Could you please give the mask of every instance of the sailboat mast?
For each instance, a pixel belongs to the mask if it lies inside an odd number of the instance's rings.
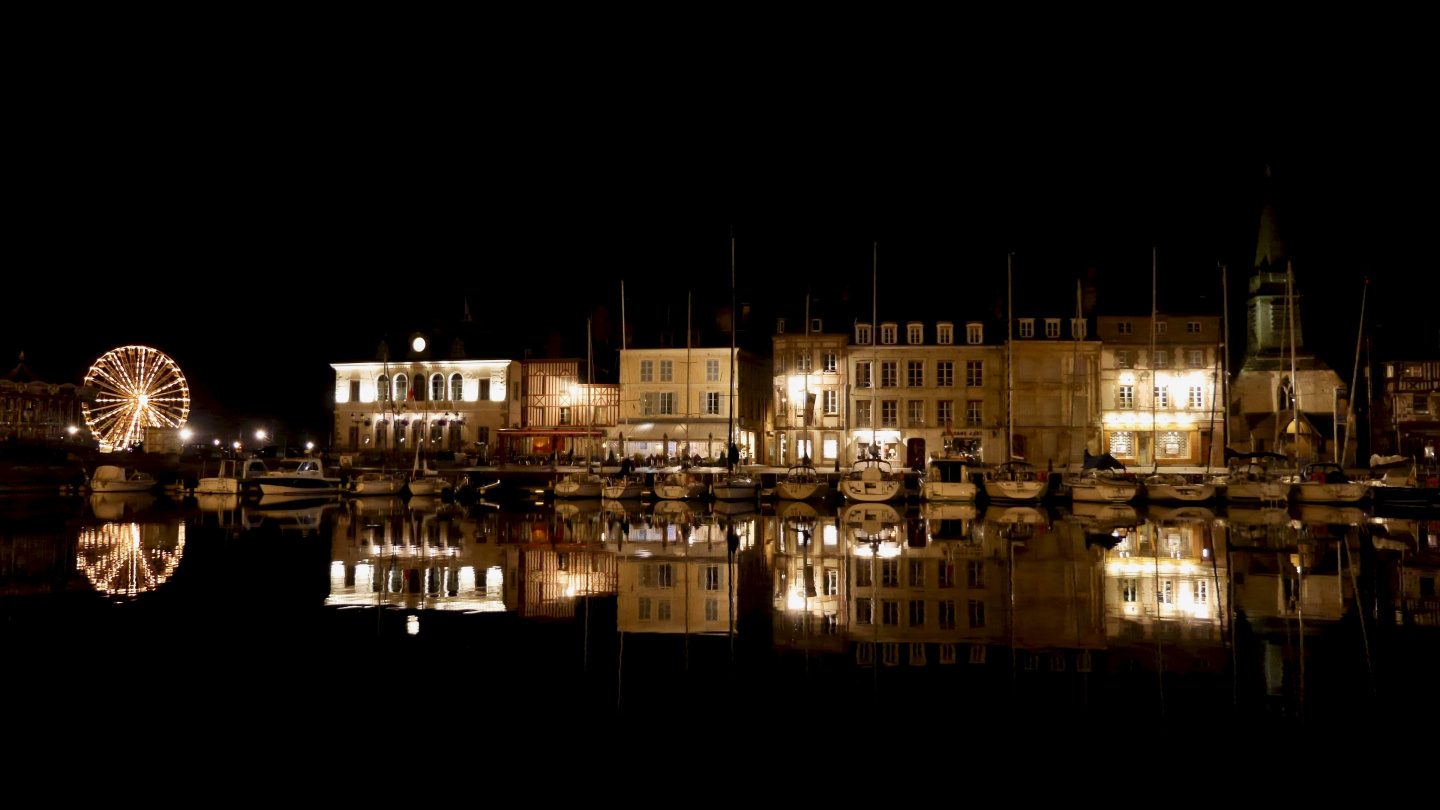
[[[805,322],[806,326],[805,333],[806,337],[805,350],[806,357],[803,406],[805,415],[803,420],[806,451],[803,457],[813,458],[811,427],[810,407],[808,383],[810,364],[813,360],[809,338],[810,334],[810,317],[809,313],[810,295],[809,287],[807,285],[807,298],[805,306]]]
[[[730,390],[728,411],[727,440],[725,451],[725,457],[727,461],[727,468],[733,469],[729,463],[730,455],[730,448],[735,445],[734,436],[734,423],[735,397],[737,389],[735,381],[736,361],[736,323],[738,316],[736,305],[735,280],[735,253],[734,238],[732,234],[731,245],[731,271],[732,303],[730,320],[731,332],[731,340],[729,386]]]
[[[1226,460],[1225,452],[1228,448],[1229,442],[1229,385],[1228,358],[1230,353],[1228,323],[1228,266],[1221,264],[1222,274],[1222,305],[1223,351],[1221,357],[1221,370],[1223,377],[1223,396],[1225,408],[1222,424],[1222,450],[1221,455],[1222,467]]]
[[[687,305],[686,364],[685,374],[686,380],[686,434],[684,459],[688,460],[692,456],[691,439],[692,427],[690,423],[691,409],[691,378],[692,374],[691,361],[691,337],[692,333],[691,320],[692,302],[693,294],[687,290]]]
[[[880,416],[875,407],[876,401],[876,375],[878,371],[878,338],[879,334],[878,313],[878,242],[873,242],[872,247],[872,325],[870,337],[872,348],[872,360],[869,383],[871,390],[871,414],[872,436],[871,449],[876,458],[880,457],[877,443],[876,424]]]
[[[1354,412],[1354,403],[1358,395],[1357,391],[1361,349],[1364,333],[1364,315],[1369,281],[1367,277],[1362,294],[1362,301],[1354,367],[1347,405],[1345,428],[1345,439],[1339,451],[1339,464],[1343,467],[1349,454],[1349,443],[1353,432]]]
[[[1152,246],[1152,309],[1150,321],[1150,352],[1149,356],[1150,376],[1152,384],[1151,400],[1151,445],[1150,450],[1153,471],[1158,472],[1158,437],[1156,423],[1157,396],[1159,389],[1159,382],[1155,359],[1158,310],[1157,303],[1157,257],[1158,249]]]
[[[593,438],[590,434],[594,431],[593,393],[594,384],[593,377],[593,354],[592,329],[592,319],[587,317],[587,387],[585,399],[587,414],[587,428],[586,432],[587,446],[586,460],[587,464],[586,472],[590,472],[593,456]]]
[[[623,355],[627,347],[626,338],[625,303],[624,283],[621,279],[621,308],[622,316],[621,347],[618,359],[621,379],[623,380]],[[622,461],[626,454],[626,450],[622,433],[622,437],[619,443],[619,449]],[[619,405],[625,414],[624,419],[625,428],[628,429],[628,411],[622,401]]]
[[[1076,290],[1076,317],[1072,329],[1072,365],[1069,383],[1070,395],[1066,461],[1067,468],[1072,462],[1074,439],[1074,425],[1076,390],[1076,381],[1079,377],[1078,370],[1078,350],[1080,339],[1079,324],[1082,317],[1082,288],[1081,281],[1077,277]]]
[[[1006,455],[1007,461],[1013,461],[1013,330],[1013,279],[1012,270],[1013,252],[1007,254],[1007,448]]]
[[[1289,323],[1290,338],[1291,382],[1291,401],[1293,414],[1291,424],[1295,434],[1295,440],[1293,444],[1296,455],[1295,461],[1298,465],[1300,426],[1298,422],[1301,413],[1300,392],[1296,370],[1296,343],[1294,309],[1293,280],[1293,272],[1292,265],[1287,261],[1287,319]]]

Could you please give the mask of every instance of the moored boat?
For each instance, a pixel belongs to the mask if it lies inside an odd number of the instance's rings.
[[[267,472],[266,464],[260,459],[225,459],[220,461],[220,468],[215,476],[204,477],[199,479],[194,490],[195,494],[220,495],[239,495],[256,488],[256,480]]]
[[[1253,452],[1238,455],[1229,460],[1230,470],[1224,484],[1225,500],[1232,502],[1258,502],[1277,503],[1288,502],[1291,483],[1283,480],[1271,466],[1277,461],[1286,462],[1286,457],[1275,453]]]
[[[825,498],[831,493],[829,481],[810,465],[796,465],[789,468],[784,478],[776,483],[775,490],[776,497],[783,500],[816,500]]]
[[[992,500],[1005,501],[1039,501],[1047,494],[1049,486],[1049,477],[1046,472],[1038,470],[1031,464],[1021,461],[1011,461],[1000,465],[993,473],[987,474],[984,483],[985,494]]]
[[[1067,482],[1072,502],[1125,504],[1133,500],[1142,487],[1122,466],[1118,469],[1099,469],[1085,470],[1073,479]]]
[[[680,472],[673,472],[662,474],[657,476],[653,489],[655,496],[663,500],[680,500],[701,499],[708,493],[708,487],[704,481],[696,475]]]
[[[602,497],[611,500],[632,500],[641,498],[644,492],[644,481],[642,476],[618,476],[607,479],[602,489]]]
[[[339,492],[342,481],[339,477],[326,476],[322,460],[315,458],[297,458],[293,459],[280,459],[276,468],[255,480],[263,495],[306,495],[323,496]]]
[[[1365,499],[1370,493],[1372,487],[1363,483],[1350,481],[1343,469],[1336,463],[1313,463],[1303,466],[1293,485],[1292,496],[1295,501],[1301,503],[1354,503]]]
[[[554,494],[556,498],[573,499],[597,499],[601,497],[605,483],[605,479],[596,473],[588,472],[576,472],[568,474],[554,484]]]
[[[1193,482],[1184,475],[1176,473],[1158,473],[1147,477],[1144,482],[1144,493],[1147,501],[1160,502],[1200,503],[1212,500],[1216,494],[1216,489],[1213,483],[1203,482]]]
[[[901,497],[903,492],[903,483],[900,477],[894,473],[889,463],[881,459],[867,458],[855,462],[850,473],[839,482],[839,489],[847,499],[862,502],[883,502],[895,500]]]
[[[748,472],[736,472],[716,478],[711,487],[711,493],[717,500],[726,501],[736,501],[753,500],[758,497],[759,489],[759,480],[752,474]]]
[[[350,479],[344,489],[344,494],[354,496],[398,495],[407,484],[405,476],[399,473],[370,471],[362,473]]]
[[[90,479],[90,487],[93,492],[145,492],[156,488],[159,482],[148,473],[136,469],[110,465],[98,466]]]
[[[925,501],[935,501],[972,502],[977,498],[979,488],[972,478],[980,462],[971,455],[949,455],[936,453],[932,455],[926,470],[924,481],[920,488],[920,500]]]

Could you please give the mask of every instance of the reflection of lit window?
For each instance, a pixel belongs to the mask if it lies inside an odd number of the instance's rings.
[[[899,560],[893,559],[886,559],[881,561],[882,571],[882,587],[892,588],[899,587]]]
[[[1120,579],[1121,598],[1123,602],[1132,603],[1136,602],[1138,597],[1138,581],[1134,578]]]
[[[967,561],[967,586],[971,588],[984,588],[984,563],[980,561],[972,561]]]
[[[718,599],[707,599],[705,602],[705,617],[706,621],[718,621]]]
[[[909,626],[917,627],[925,625],[925,602],[922,600],[910,600],[909,605]]]
[[[648,621],[651,617],[651,598],[647,597],[641,597],[638,601],[638,606],[639,610],[638,617],[640,621]]]
[[[872,623],[872,600],[868,598],[860,598],[856,600],[856,624],[868,625]]]
[[[952,600],[943,600],[938,603],[938,621],[941,629],[954,629],[955,625],[955,602]]]
[[[985,627],[985,607],[983,601],[974,600],[970,600],[968,606],[968,612],[969,626],[973,628]]]
[[[855,583],[856,587],[869,587],[873,586],[872,569],[873,560],[867,559],[857,559],[855,562]]]
[[[897,600],[882,600],[882,625],[894,626],[899,624],[899,606]]]
[[[838,594],[838,569],[826,569],[824,584],[824,595],[831,596]]]
[[[1161,604],[1173,604],[1173,580],[1162,580],[1161,587],[1159,593],[1159,600]]]
[[[1195,584],[1196,585],[1195,596],[1195,603],[1201,605],[1208,604],[1208,582],[1204,580],[1197,580]]]

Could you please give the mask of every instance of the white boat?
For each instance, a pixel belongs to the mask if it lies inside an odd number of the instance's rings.
[[[279,459],[275,469],[256,479],[262,495],[305,495],[322,496],[339,492],[342,481],[339,477],[325,476],[322,460],[314,458]]]
[[[288,497],[275,498],[262,496],[256,504],[244,507],[247,522],[251,525],[270,523],[283,531],[294,531],[304,536],[320,531],[327,512],[338,508],[338,502],[330,497],[296,499]]]
[[[220,461],[220,468],[216,475],[199,479],[194,491],[196,494],[215,495],[239,495],[255,487],[257,479],[266,473],[267,469],[264,462],[258,459],[225,459]]]
[[[711,493],[715,499],[725,501],[736,501],[755,500],[758,496],[760,485],[759,480],[752,474],[748,472],[737,472],[717,477],[711,488]]]
[[[1168,502],[1195,503],[1205,502],[1213,499],[1217,491],[1213,483],[1195,483],[1185,476],[1177,473],[1158,473],[1147,477],[1144,482],[1144,489],[1146,500],[1154,502]]]
[[[1116,469],[1096,469],[1084,470],[1076,477],[1067,482],[1072,502],[1124,504],[1133,500],[1141,488],[1140,484],[1122,468]]]
[[[344,494],[355,496],[368,496],[397,495],[405,488],[407,481],[403,474],[388,472],[364,472],[350,479],[344,490]]]
[[[412,497],[434,497],[439,495],[447,489],[457,489],[455,482],[448,477],[436,474],[421,473],[421,474],[412,473],[411,477],[406,485]]]
[[[1039,501],[1047,494],[1049,486],[1048,474],[1023,461],[1011,461],[1000,465],[993,473],[987,474],[984,483],[985,493],[991,500],[1008,501]]]
[[[602,489],[602,497],[611,500],[632,500],[641,498],[644,491],[644,481],[642,476],[619,476],[608,479]]]
[[[1298,477],[1294,482],[1292,492],[1293,500],[1299,503],[1355,503],[1365,499],[1370,493],[1371,487],[1363,483],[1350,481],[1341,467],[1333,463],[1314,463],[1303,466]]]
[[[97,467],[90,481],[90,487],[93,492],[145,492],[156,488],[158,481],[148,473],[132,468],[108,465]]]
[[[705,482],[698,477],[689,473],[677,472],[658,474],[653,489],[656,497],[663,500],[683,500],[704,498],[708,492],[708,487]]]
[[[828,496],[831,490],[828,480],[811,465],[796,465],[789,468],[784,478],[776,483],[775,494],[779,499],[799,501],[803,500],[822,499]]]
[[[94,492],[89,496],[91,511],[95,517],[110,520],[119,520],[151,508],[156,502],[156,497],[148,492],[132,491],[128,492],[118,491]]]
[[[1287,461],[1286,457],[1275,453],[1254,452],[1235,456],[1230,461],[1230,470],[1224,482],[1225,499],[1229,502],[1242,502],[1283,503],[1288,501],[1291,485],[1271,468],[1272,461]]]
[[[854,501],[874,503],[891,501],[903,497],[903,483],[901,478],[893,472],[890,463],[881,459],[869,458],[856,461],[848,475],[840,480],[839,489],[846,498]]]
[[[568,474],[554,484],[554,494],[556,498],[573,499],[597,499],[601,497],[605,483],[605,479],[596,473],[586,472],[577,472]]]
[[[973,479],[979,465],[979,460],[969,455],[955,455],[936,453],[931,458],[927,466],[924,480],[920,488],[920,499],[924,501],[973,502],[978,495],[979,487]]]

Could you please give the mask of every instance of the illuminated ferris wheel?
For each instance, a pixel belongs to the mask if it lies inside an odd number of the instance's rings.
[[[144,439],[145,427],[182,427],[188,415],[190,400],[188,384],[178,365],[168,356],[150,347],[133,345],[113,349],[94,362],[83,383],[98,390],[95,401],[81,406],[87,426],[103,451],[124,450]]]

